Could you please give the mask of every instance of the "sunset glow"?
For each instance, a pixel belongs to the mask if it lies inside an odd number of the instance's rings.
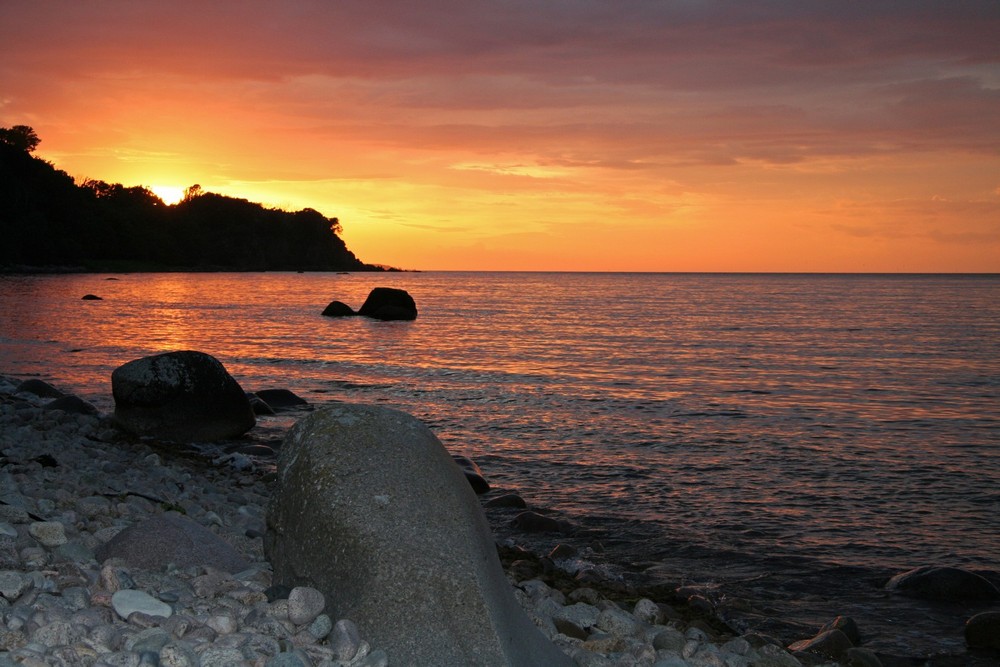
[[[167,204],[177,200],[189,185],[282,208],[311,208],[340,219],[348,246],[364,261],[416,269],[716,271],[1000,271],[1000,4],[993,0],[962,2],[781,3],[687,2],[379,2],[205,3],[113,0],[99,4],[41,0],[0,4],[0,126],[30,124],[43,140],[35,153],[76,177],[150,186]]]
[[[163,201],[166,205],[172,205],[179,202],[184,198],[185,188],[177,186],[159,185],[153,185],[148,188]]]

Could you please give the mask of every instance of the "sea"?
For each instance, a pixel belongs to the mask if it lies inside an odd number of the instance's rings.
[[[884,583],[892,575],[924,565],[958,566],[997,578],[1000,560],[1000,275],[699,274],[462,272],[266,273],[0,275],[0,373],[17,378],[41,378],[91,401],[107,413],[113,410],[110,373],[126,361],[169,350],[196,349],[216,356],[247,391],[286,387],[316,405],[337,401],[383,404],[409,412],[427,423],[451,452],[474,458],[494,488],[516,490],[531,506],[572,523],[576,534],[540,538],[574,544],[608,574],[687,586],[716,602],[736,629],[802,639],[839,614],[855,619],[869,648],[899,656],[963,655],[963,624],[971,614],[1000,606],[922,602],[885,593]],[[406,289],[420,310],[415,322],[323,317],[320,313],[334,299],[358,308],[374,286]]]

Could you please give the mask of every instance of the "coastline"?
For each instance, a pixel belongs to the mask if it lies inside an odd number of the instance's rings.
[[[379,665],[386,657],[377,648],[360,643],[349,659],[335,658],[329,633],[318,638],[287,620],[287,599],[273,597],[270,567],[263,555],[264,508],[269,492],[269,473],[245,456],[229,456],[222,450],[181,449],[177,451],[125,439],[107,416],[81,414],[44,407],[52,400],[14,391],[18,381],[0,376],[0,475],[4,482],[0,510],[5,579],[18,583],[5,589],[0,608],[0,659],[28,664],[57,658],[65,664],[94,664],[108,654],[129,653],[139,635],[165,636],[208,665],[205,658],[221,651],[240,651],[248,665],[266,665],[280,653],[296,653],[310,664]],[[732,664],[752,665],[841,664],[831,659],[802,663],[768,637],[737,635],[694,598],[688,601],[665,589],[643,589],[616,579],[602,579],[598,570],[588,569],[583,576],[558,566],[552,559],[529,551],[508,536],[498,546],[504,568],[519,601],[544,634],[584,665],[701,665],[730,656]],[[99,564],[93,553],[125,527],[163,513],[181,514],[219,535],[251,564],[247,571],[227,576],[209,567],[147,572],[113,560]],[[188,619],[185,631],[177,636],[178,622],[141,616],[122,618],[110,604],[116,577],[172,606],[172,617]],[[568,612],[591,611],[622,619],[629,630],[607,631],[595,619],[568,621]],[[38,524],[59,524],[64,537],[45,543],[37,539]],[[249,620],[268,619],[268,632],[261,633]],[[23,617],[26,606],[43,608],[41,616]],[[116,641],[96,641],[92,635],[114,635]]]

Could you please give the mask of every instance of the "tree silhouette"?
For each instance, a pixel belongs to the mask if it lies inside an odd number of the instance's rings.
[[[19,150],[29,153],[33,152],[37,147],[41,140],[30,126],[22,125],[16,125],[9,128],[0,128],[0,142]]]
[[[78,185],[71,176],[29,153],[40,142],[32,129],[26,125],[0,129],[0,267],[79,267],[95,270],[382,270],[362,262],[343,244],[340,221],[308,208],[293,213],[244,200],[204,191],[199,184],[190,186],[181,202],[169,207],[146,186],[129,187],[96,179],[85,179]]]

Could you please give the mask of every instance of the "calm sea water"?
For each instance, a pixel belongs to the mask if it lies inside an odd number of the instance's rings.
[[[475,457],[494,486],[516,489],[533,505],[557,511],[604,545],[602,558],[665,580],[705,585],[716,600],[753,599],[753,610],[733,615],[733,623],[779,633],[810,630],[841,612],[855,617],[874,648],[908,654],[962,650],[961,625],[973,609],[889,599],[878,588],[889,575],[927,563],[1000,572],[1000,278],[993,276],[898,276],[503,273],[267,274],[157,274],[0,277],[0,374],[44,378],[111,411],[110,371],[133,358],[170,349],[197,349],[216,355],[247,390],[284,386],[317,403],[332,400],[384,403],[411,412],[429,424],[449,449]],[[359,307],[372,286],[398,286],[413,294],[421,314],[414,323],[322,318],[321,309],[334,298]],[[80,301],[86,292],[105,300]]]

